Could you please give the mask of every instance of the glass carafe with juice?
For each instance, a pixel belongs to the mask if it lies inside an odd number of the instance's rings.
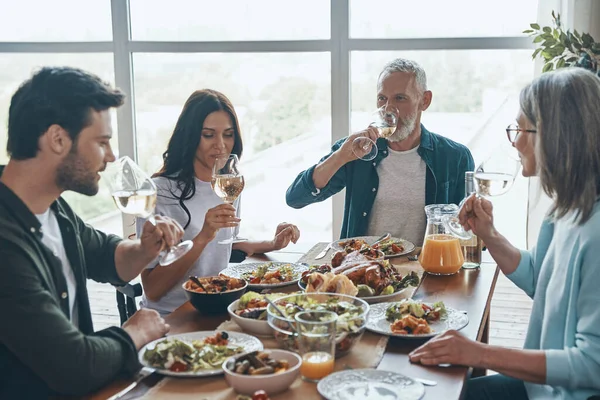
[[[451,226],[452,222],[456,220],[456,216],[458,212],[458,206],[451,204],[433,204],[425,207],[425,211],[427,216],[427,225],[422,250],[419,257],[419,261],[423,269],[430,274],[441,275],[450,275],[459,271],[464,262],[464,257],[461,245],[461,240],[470,238],[470,234],[466,237],[461,237]]]

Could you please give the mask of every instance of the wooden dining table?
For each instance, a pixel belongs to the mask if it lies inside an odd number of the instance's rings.
[[[442,301],[453,308],[466,312],[469,318],[469,324],[460,332],[470,339],[487,343],[489,330],[491,301],[498,275],[498,267],[484,252],[484,261],[479,269],[461,270],[456,274],[448,276],[437,276],[424,274],[419,286],[413,295],[413,299],[428,302]],[[424,399],[461,399],[464,393],[465,383],[470,377],[485,375],[486,371],[459,366],[444,366],[428,367],[411,363],[408,357],[410,352],[426,341],[391,337],[389,341],[382,359],[376,369],[393,371],[414,378],[421,378],[437,382],[436,386],[426,386]],[[213,330],[230,317],[226,314],[209,316],[200,314],[188,301],[164,319],[172,326],[169,335],[204,330]],[[304,255],[311,246],[298,244],[289,247],[282,251],[249,257],[243,262],[260,262],[271,261],[294,262]],[[129,400],[141,397],[163,377],[157,374],[153,374],[147,378],[140,381],[133,390],[118,400]],[[119,380],[86,398],[92,400],[107,399],[130,385],[133,380]],[[321,398],[317,392],[314,399]]]

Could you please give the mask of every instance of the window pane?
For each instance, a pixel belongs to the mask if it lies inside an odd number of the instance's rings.
[[[207,0],[170,0],[166,8],[164,0],[130,0],[131,12],[132,36],[134,40],[167,41],[233,41],[330,39],[330,2],[325,0],[307,0],[300,2],[292,2],[276,0],[256,0],[250,1],[228,0],[217,1]]]
[[[523,30],[529,29],[529,24],[537,20],[537,0],[516,0],[494,1],[468,0],[435,0],[419,2],[415,1],[381,0],[351,0],[350,8],[351,18],[350,25],[351,37],[358,38],[411,38],[466,37],[515,36],[522,35]]]
[[[11,97],[23,81],[29,78],[34,71],[45,65],[66,65],[80,68],[96,74],[114,86],[114,79],[113,58],[112,54],[0,54],[0,104],[0,142],[4,150],[0,153],[0,163],[5,164],[8,160],[6,150],[8,113]],[[87,221],[98,221],[103,220],[107,213],[115,212],[115,206],[101,178],[100,182],[101,189],[98,195],[90,197],[67,191],[64,196],[80,217]],[[116,114],[113,110],[113,138],[110,143],[116,151],[118,146]],[[113,223],[106,229],[112,232],[118,232],[121,228],[121,221],[119,216],[117,223]]]
[[[529,50],[471,50],[466,51],[361,52],[353,52],[351,56],[352,130],[356,131],[368,127],[370,113],[376,109],[377,77],[386,63],[397,57],[407,58],[419,62],[426,71],[428,87],[433,93],[432,105],[422,115],[422,123],[429,130],[469,146],[477,164],[482,161],[501,145],[508,145],[505,132],[506,126],[514,121],[519,108],[518,97],[521,88],[533,78],[533,65]],[[497,216],[506,213],[504,217],[495,219],[499,230],[524,246],[526,217],[527,193],[526,181],[519,180],[509,193],[493,199]]]
[[[0,13],[0,40],[9,42],[14,41],[52,42],[57,41],[67,42],[88,41],[112,41],[111,4],[110,0],[88,0],[84,1],[78,0],[20,0],[18,1],[7,1]]]
[[[329,151],[331,138],[330,95],[330,59],[328,53],[244,54],[229,54],[134,54],[134,67],[137,138],[138,153],[141,164],[147,172],[156,172],[161,165],[161,158],[185,100],[195,89],[210,88],[223,92],[233,103],[239,118],[244,142],[244,154],[241,160],[245,177],[245,187],[243,193],[241,236],[260,240],[271,239],[278,223],[285,221],[298,224],[302,232],[302,240],[314,241],[331,239],[331,202],[327,201],[299,210],[290,209],[285,203],[285,192],[298,173],[316,162]]]

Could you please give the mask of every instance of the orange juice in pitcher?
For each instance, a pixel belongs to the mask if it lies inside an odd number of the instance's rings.
[[[419,257],[419,261],[423,269],[430,274],[443,275],[449,275],[458,272],[464,263],[464,257],[461,248],[460,237],[455,230],[451,230],[451,224],[456,223],[455,219],[458,212],[458,207],[453,204],[435,204],[424,207],[427,215],[427,226],[421,253]]]

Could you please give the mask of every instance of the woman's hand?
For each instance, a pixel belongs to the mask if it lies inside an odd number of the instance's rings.
[[[472,367],[482,367],[483,354],[485,350],[485,344],[470,340],[453,329],[433,338],[423,345],[412,351],[409,355],[410,361],[414,363],[420,363],[424,365],[430,365],[451,364]]]
[[[208,210],[205,216],[203,227],[197,237],[203,239],[208,243],[214,239],[218,230],[222,228],[229,228],[238,226],[241,219],[236,217],[236,209],[230,204],[225,203]]]
[[[458,217],[460,222],[466,230],[471,230],[485,242],[485,239],[490,237],[494,233],[495,229],[493,222],[493,206],[491,202],[485,199],[471,195],[464,203],[461,209]]]
[[[296,243],[300,236],[300,232],[297,226],[287,223],[283,222],[278,225],[275,234],[274,238],[272,242],[272,251],[277,250],[284,248],[291,242]]]

